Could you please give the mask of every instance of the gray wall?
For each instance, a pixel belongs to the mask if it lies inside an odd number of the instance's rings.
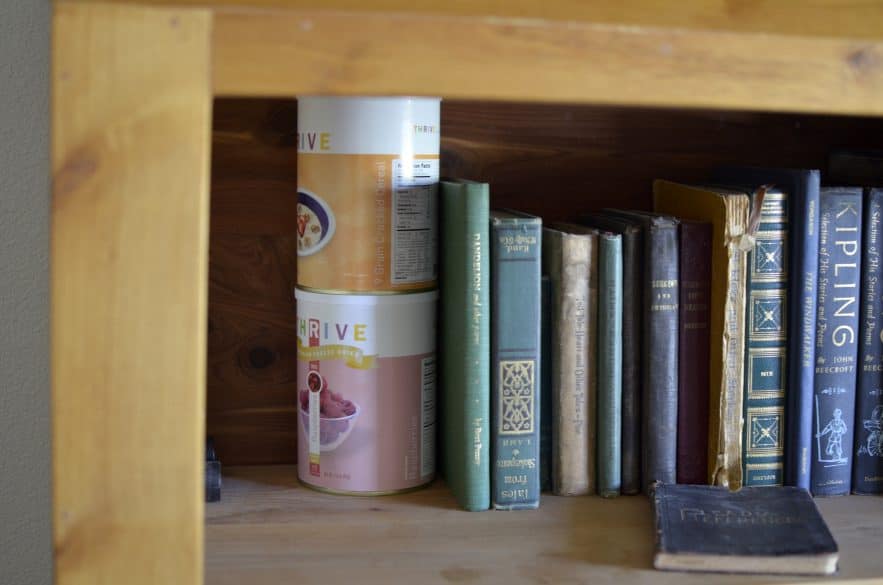
[[[48,294],[49,206],[49,44],[50,5],[48,0],[0,0],[0,583],[14,585],[51,583],[49,372]]]

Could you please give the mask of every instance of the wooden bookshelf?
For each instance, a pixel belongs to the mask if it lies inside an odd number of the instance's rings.
[[[493,205],[533,211],[550,221],[609,206],[651,209],[651,181],[659,177],[686,182],[703,182],[714,165],[733,163],[823,169],[829,149],[843,144],[863,149],[883,146],[883,119],[809,114],[643,108],[612,106],[446,100],[442,101],[442,175],[468,177],[491,182]],[[297,103],[293,98],[217,98],[214,103],[211,186],[207,403],[207,431],[214,437],[221,460],[227,464],[294,463],[296,455],[295,321],[292,293],[297,278],[294,233],[295,212]]]
[[[546,499],[540,513],[470,515],[452,510],[443,487],[381,500],[332,499],[294,487],[292,468],[237,470],[225,486],[224,503],[206,510],[201,499],[204,424],[218,432],[221,456],[240,463],[291,462],[293,421],[286,405],[292,358],[286,308],[294,268],[284,231],[288,187],[293,188],[294,148],[286,141],[295,95],[419,94],[444,96],[445,170],[494,181],[496,203],[519,205],[554,217],[615,202],[647,207],[649,195],[636,187],[654,175],[693,181],[719,160],[822,167],[828,148],[883,146],[883,11],[876,2],[776,0],[733,2],[626,0],[621,2],[460,0],[409,2],[405,0],[56,0],[53,30],[52,380],[55,574],[57,583],[259,582],[274,575],[323,582],[322,574],[363,582],[410,578],[443,581],[732,581],[737,579],[663,574],[647,570],[650,518],[646,500]],[[879,558],[881,499],[849,498],[819,502],[843,546],[844,577],[883,576]],[[535,194],[554,181],[566,186],[539,202]]]
[[[352,583],[645,583],[649,585],[790,583],[798,580],[793,577],[693,574],[655,571],[652,567],[654,529],[650,501],[641,495],[607,500],[596,497],[560,497],[543,495],[540,511],[471,513],[458,510],[448,489],[440,480],[428,488],[406,494],[376,498],[331,496],[298,485],[295,466],[257,466],[226,469],[221,503],[206,504],[206,581],[213,584]],[[883,498],[853,496],[816,500],[840,547],[841,559],[837,580],[869,579],[883,575],[879,543],[883,538]]]

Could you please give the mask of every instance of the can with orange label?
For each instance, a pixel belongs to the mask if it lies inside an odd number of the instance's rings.
[[[440,99],[412,97],[303,97],[298,100],[297,168],[298,178],[297,228],[298,232],[298,286],[318,291],[375,293],[408,292],[431,289],[437,285],[439,147],[440,143]]]

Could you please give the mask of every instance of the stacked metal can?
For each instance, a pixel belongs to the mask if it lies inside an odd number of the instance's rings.
[[[341,493],[383,494],[416,488],[433,480],[435,469],[436,391],[435,326],[438,261],[439,98],[376,98],[307,97],[298,100],[297,301],[298,417],[298,476],[303,483],[322,490]]]

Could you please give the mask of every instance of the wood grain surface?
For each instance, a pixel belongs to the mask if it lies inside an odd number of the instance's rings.
[[[296,343],[293,292],[296,280],[296,152],[294,139],[296,131],[296,104],[292,101],[250,100],[219,100],[214,110],[211,220],[207,402],[207,432],[214,437],[219,458],[224,464],[290,462],[296,458]]]
[[[277,9],[298,10],[346,11],[358,14],[412,14],[424,17],[493,17],[501,21],[564,21],[604,23],[625,26],[662,27],[791,35],[860,38],[880,38],[883,33],[883,7],[872,0],[709,0],[684,0],[674,3],[663,0],[620,0],[616,2],[603,2],[579,0],[556,0],[541,2],[533,0],[138,0],[139,4],[204,6],[220,11],[246,12]],[[104,0],[106,2],[131,3],[135,0]],[[86,2],[95,0],[59,0],[71,2]]]
[[[408,11],[331,11],[321,8],[251,10],[236,7],[216,10],[213,32],[214,92],[221,96],[370,95],[436,95],[449,98],[630,105],[883,115],[883,42],[878,31],[873,38],[786,35],[773,32],[733,31],[724,28],[738,10],[727,11],[722,29],[624,24],[617,21],[566,21]],[[793,3],[782,11],[794,31],[822,13]],[[666,20],[667,4],[645,1],[647,20]],[[880,8],[867,5],[863,11],[867,23],[883,24]],[[758,2],[724,2],[726,8],[744,6],[750,15]],[[843,20],[844,11],[828,21],[832,29]]]
[[[442,173],[491,182],[494,206],[519,208],[553,219],[566,219],[578,212],[610,206],[650,208],[652,180],[659,177],[688,182],[703,182],[712,166],[723,163],[823,167],[830,147],[883,147],[883,120],[863,118],[708,111],[444,101],[442,105]],[[215,102],[212,162],[208,399],[208,430],[216,439],[220,459],[226,464],[282,463],[295,461],[295,314],[292,291],[296,279],[295,226],[296,168],[296,102],[292,99],[220,99]]]
[[[206,584],[213,585],[248,583],[252,585],[352,583],[369,584],[406,583],[611,584],[694,585],[820,582],[801,578],[654,571],[652,565],[654,531],[650,501],[642,496],[625,496],[613,499],[543,495],[539,511],[471,513],[456,509],[452,494],[442,482],[409,494],[383,497],[351,497],[327,495],[299,486],[293,465],[227,469],[222,501],[206,506]],[[883,538],[883,498],[854,496],[815,500],[840,547],[840,573],[824,582],[879,583],[883,573],[879,543]]]
[[[56,5],[53,36],[52,167],[53,172],[51,321],[54,575],[56,584],[200,584],[203,572],[204,427],[209,205],[209,153],[211,125],[209,13],[203,10],[157,9],[92,4]]]

